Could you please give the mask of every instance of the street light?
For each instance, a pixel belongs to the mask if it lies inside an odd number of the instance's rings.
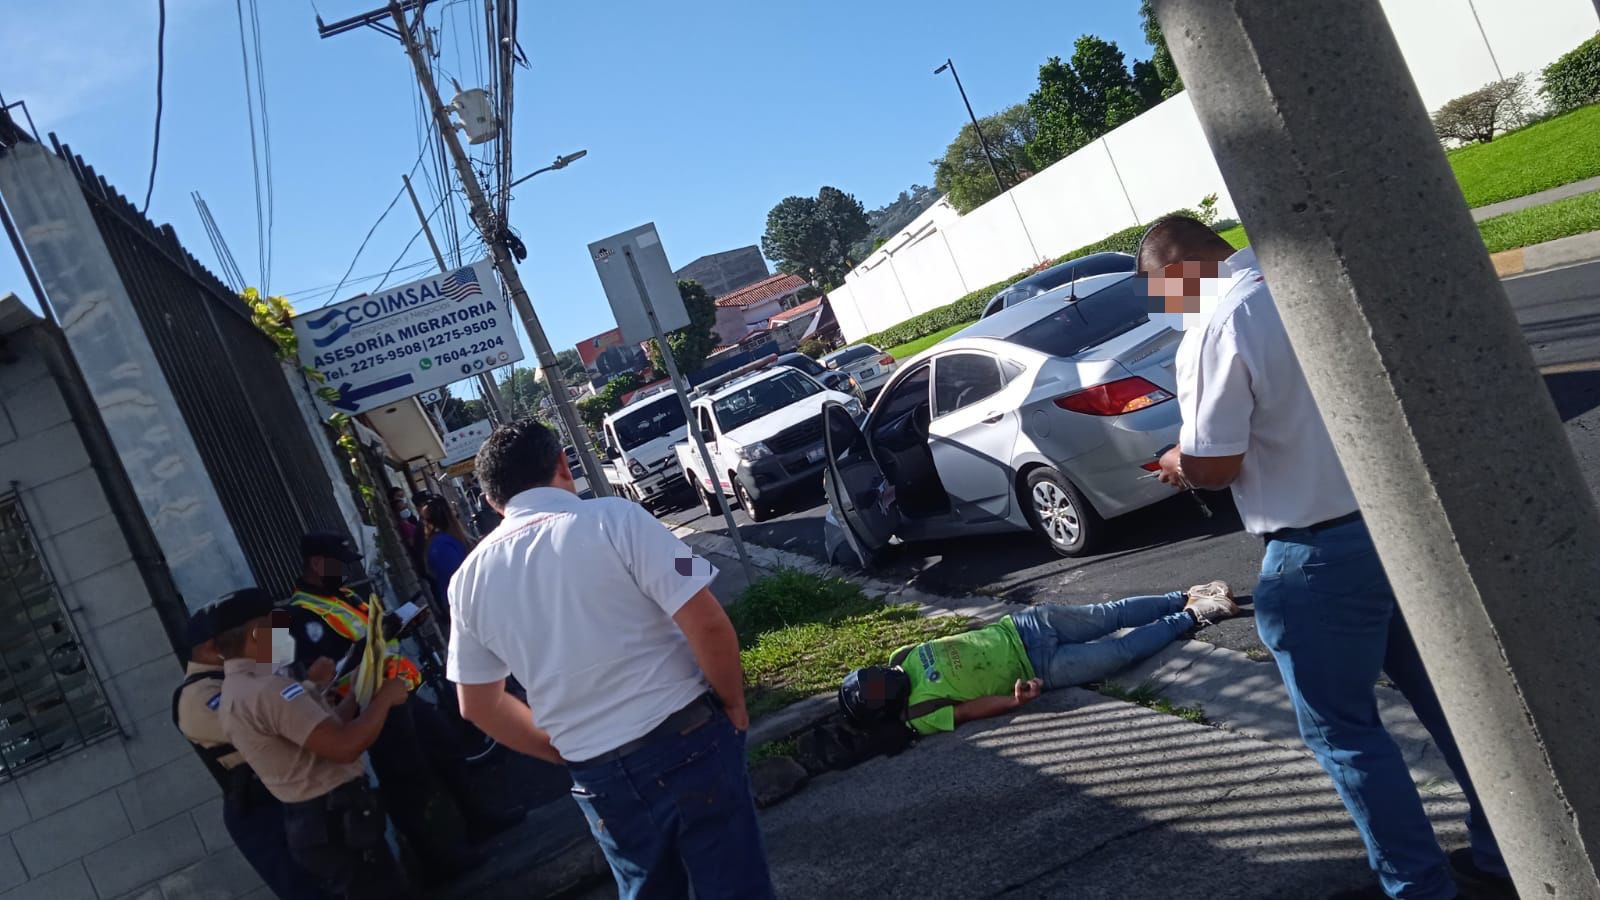
[[[587,150],[580,150],[566,155],[557,157],[551,165],[536,170],[512,182],[508,187],[514,187],[526,181],[539,174],[549,171],[561,169],[587,155]]]
[[[1002,194],[1007,190],[1001,179],[993,154],[982,132],[952,60],[947,58],[946,62],[933,71],[935,75],[941,74],[948,69],[952,75],[960,93],[998,188]]]

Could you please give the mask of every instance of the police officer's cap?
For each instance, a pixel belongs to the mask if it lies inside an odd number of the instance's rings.
[[[314,532],[302,536],[300,547],[302,558],[324,557],[340,560],[348,564],[361,562],[361,555],[356,552],[349,539],[341,534],[330,532]]]
[[[209,622],[210,636],[214,637],[258,619],[268,617],[273,609],[274,603],[270,594],[258,587],[248,587],[225,594],[213,605],[204,611]]]
[[[189,648],[194,648],[214,639],[215,634],[212,628],[210,616],[210,608],[206,607],[191,614],[187,624],[187,640]]]

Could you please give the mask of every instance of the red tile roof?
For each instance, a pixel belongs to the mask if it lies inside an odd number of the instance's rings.
[[[715,301],[716,306],[726,308],[745,308],[792,293],[807,285],[806,280],[795,274],[779,274],[719,297]]]
[[[769,322],[776,324],[804,316],[818,309],[822,303],[822,298],[817,298],[770,317]]]

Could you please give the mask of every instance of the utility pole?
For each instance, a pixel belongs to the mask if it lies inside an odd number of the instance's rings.
[[[417,196],[407,175],[402,175],[404,186],[419,219],[422,231],[434,255],[441,273],[448,271],[447,266],[429,225],[427,216],[423,211]],[[477,375],[478,381],[493,420],[495,424],[502,424],[508,421],[503,404],[491,371]]]
[[[1600,771],[1594,764],[1600,698],[1599,619],[1589,598],[1600,575],[1600,518],[1552,400],[1465,204],[1379,0],[1154,1],[1153,7],[1221,174],[1249,231],[1285,326],[1520,895],[1524,897],[1600,898]]]
[[[404,11],[417,5],[411,1],[390,0],[386,10],[392,22],[392,29],[380,23],[382,11],[374,11],[327,26],[319,24],[319,33],[324,37],[365,25],[398,36],[413,64],[417,78],[470,203],[472,216],[491,251],[493,263],[514,303],[534,348],[539,367],[550,385],[564,385],[555,354],[532,306],[514,262],[499,235],[498,223],[429,71],[422,50],[405,18]],[[573,436],[575,448],[586,475],[595,496],[611,496],[610,484],[597,476],[602,470],[570,396],[563,390],[551,390],[552,401],[568,433]]]
[[[934,74],[940,74],[948,69],[952,75],[962,98],[987,161],[1000,193],[1004,194],[1007,190],[1000,176],[993,154],[987,141],[982,132],[977,119],[965,92],[952,60],[947,58],[946,62],[935,70]]]

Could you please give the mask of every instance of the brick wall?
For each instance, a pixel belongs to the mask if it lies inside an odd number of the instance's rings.
[[[0,782],[0,900],[105,900],[126,897],[150,900],[271,898],[231,843],[222,822],[220,795],[212,778],[170,723],[169,700],[182,672],[58,385],[30,338],[36,326],[10,336],[7,345],[16,358],[0,365],[0,491],[15,488],[121,728],[117,733]]]

